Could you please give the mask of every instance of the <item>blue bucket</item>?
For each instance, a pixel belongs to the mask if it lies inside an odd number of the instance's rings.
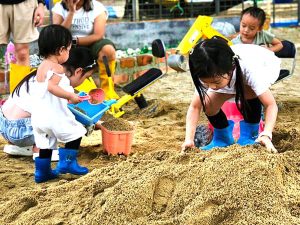
[[[75,119],[84,125],[87,126],[94,124],[100,120],[100,119],[104,114],[110,107],[110,106],[116,102],[116,100],[112,100],[106,101],[100,104],[92,104],[87,100],[85,100],[77,104],[68,104],[68,107],[75,116]]]

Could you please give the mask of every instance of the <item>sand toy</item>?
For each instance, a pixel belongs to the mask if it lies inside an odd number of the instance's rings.
[[[186,58],[188,54],[195,45],[202,39],[210,39],[214,37],[217,37],[222,38],[227,41],[230,46],[233,43],[211,26],[213,19],[212,17],[206,16],[198,16],[196,20],[184,37],[176,49],[176,54],[170,55],[168,58],[168,65],[173,69],[177,71],[187,71],[187,67]]]
[[[116,118],[121,116],[126,112],[121,107],[131,100],[135,100],[140,109],[144,108],[148,106],[147,102],[142,93],[145,89],[163,76],[167,73],[167,67],[168,69],[165,50],[165,46],[162,40],[157,39],[152,42],[152,55],[158,58],[162,58],[165,57],[166,68],[166,72],[164,74],[159,68],[151,68],[132,82],[124,86],[122,90],[127,94],[119,98],[116,103],[112,105],[109,112]]]
[[[105,94],[103,90],[101,88],[98,88],[90,90],[88,94],[84,93],[86,92],[81,92],[79,93],[79,97],[80,97],[82,101],[87,100],[88,100],[90,104],[99,104],[103,102],[105,98]]]
[[[89,102],[89,98],[85,97],[82,98],[88,98],[77,104],[68,104],[68,107],[72,112],[75,116],[76,120],[86,126],[93,126],[96,122],[97,123],[107,110],[109,110],[110,106],[116,102],[116,100],[103,101],[102,103],[96,104],[92,104]],[[86,96],[86,94],[80,93],[81,96]]]

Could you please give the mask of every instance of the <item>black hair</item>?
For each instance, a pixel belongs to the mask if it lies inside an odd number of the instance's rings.
[[[86,47],[75,47],[77,48],[72,48],[69,53],[69,57],[67,61],[62,64],[69,73],[70,71],[70,74],[73,74],[77,68],[83,68],[84,70],[84,73],[94,69],[96,65],[92,53],[90,49]],[[93,65],[94,64],[93,68],[88,66]],[[85,68],[89,67],[86,69]]]
[[[189,66],[191,75],[195,86],[199,94],[200,99],[203,106],[204,113],[205,111],[205,104],[204,99],[207,94],[207,89],[200,81],[201,78],[208,78],[221,77],[226,74],[232,74],[234,69],[236,69],[236,78],[235,87],[236,91],[235,100],[237,106],[240,112],[244,115],[246,114],[246,106],[247,104],[245,100],[243,76],[238,57],[234,57],[235,54],[227,43],[226,39],[212,38],[203,41],[197,44],[191,53],[189,57]]]
[[[17,85],[12,92],[12,97],[16,92],[17,96],[20,96],[20,94],[19,94],[21,86],[25,83],[26,85],[26,90],[28,94],[30,88],[29,84],[29,80],[32,79],[30,78],[36,76],[37,71],[36,69],[32,71],[21,80]]]
[[[39,55],[45,58],[46,58],[51,55],[57,55],[61,49],[62,47],[66,48],[70,46],[72,42],[72,36],[70,31],[66,28],[60,25],[54,24],[46,26],[42,29],[39,35],[38,42],[39,51]]]
[[[93,64],[95,61],[93,57],[90,49],[85,47],[78,47],[76,48],[72,48],[69,53],[69,57],[67,61],[66,62],[62,64],[67,71],[71,74],[73,74],[77,68],[85,68]],[[21,80],[12,92],[12,97],[15,93],[19,96],[21,86],[24,84],[26,85],[26,90],[28,94],[29,90],[29,81],[32,77],[36,76],[37,70],[34,70],[31,72]],[[86,70],[86,72],[93,69],[94,68],[90,67]]]
[[[83,6],[82,6],[84,10],[85,11],[87,12],[93,10],[93,5],[92,0],[84,0]],[[61,1],[61,3],[62,5],[65,10],[69,11],[69,9],[67,7],[66,3],[63,1]]]
[[[239,19],[243,19],[242,18],[245,14],[249,14],[253,17],[259,20],[260,24],[260,26],[261,28],[264,24],[266,19],[266,15],[263,9],[256,7],[249,7],[245,9],[241,12],[241,18]]]

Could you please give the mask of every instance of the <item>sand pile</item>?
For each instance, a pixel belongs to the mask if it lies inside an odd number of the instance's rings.
[[[87,175],[72,181],[62,180],[36,187],[32,190],[27,190],[10,197],[8,201],[2,203],[0,207],[0,217],[1,224],[7,224],[15,221],[25,224],[191,224],[300,224],[300,206],[299,163],[300,151],[290,151],[283,154],[274,155],[266,152],[261,147],[253,148],[241,148],[233,145],[230,149],[215,150],[208,153],[197,153],[179,154],[174,151],[156,151],[141,155],[134,156],[110,166],[95,169]]]
[[[147,225],[187,225],[272,224],[289,225],[300,224],[300,91],[299,62],[294,76],[273,86],[272,90],[278,102],[279,114],[273,137],[275,147],[279,150],[279,154],[270,154],[262,146],[241,147],[237,145],[222,149],[216,149],[208,152],[191,149],[184,154],[180,152],[180,147],[184,139],[186,111],[194,89],[190,77],[186,74],[169,73],[147,89],[144,94],[150,106],[141,111],[133,101],[124,107],[125,113],[122,119],[133,122],[135,130],[132,151],[129,156],[111,156],[104,154],[101,141],[101,131],[94,131],[90,137],[84,137],[79,157],[80,164],[88,167],[91,172],[84,176],[64,175],[50,182],[35,185],[33,176],[34,166],[31,157],[12,157],[0,152],[1,165],[0,170],[0,224],[55,224],[60,225],[64,224]],[[299,42],[299,31],[290,29],[286,33],[279,29],[282,34],[291,35]],[[0,148],[7,143],[0,138]],[[205,125],[207,121],[202,116],[201,123]]]

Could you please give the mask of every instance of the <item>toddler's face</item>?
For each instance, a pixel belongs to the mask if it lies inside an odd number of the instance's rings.
[[[248,44],[252,44],[257,33],[258,32],[262,30],[262,28],[260,25],[260,21],[249,14],[245,14],[242,18],[240,24],[240,32],[241,38],[243,43]]]

